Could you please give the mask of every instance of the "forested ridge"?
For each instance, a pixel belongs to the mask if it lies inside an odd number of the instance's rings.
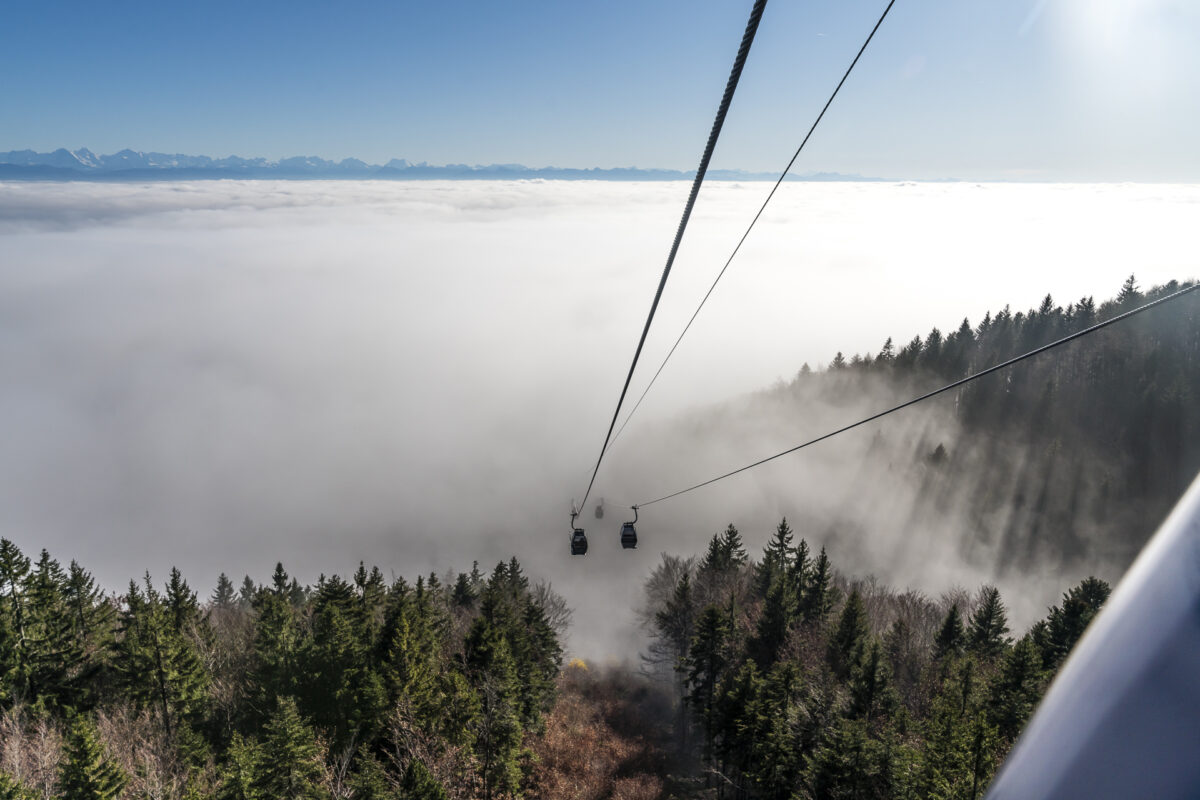
[[[202,598],[176,568],[157,582],[148,574],[119,593],[104,592],[84,567],[0,540],[0,800],[103,798],[185,800],[570,798],[574,800],[684,798],[979,798],[1059,667],[1109,594],[1108,584],[1093,577],[1063,588],[1061,600],[1027,630],[1011,630],[1004,598],[994,585],[930,596],[916,589],[896,590],[834,563],[846,544],[832,529],[783,520],[756,560],[731,523],[697,556],[666,555],[648,577],[639,611],[648,639],[640,671],[562,663],[570,610],[548,584],[530,581],[516,559],[443,577],[386,580],[377,567],[303,586],[279,565],[266,584],[222,577]],[[1097,547],[1132,555],[1200,467],[1200,312],[1191,296],[939,398],[936,412],[955,420],[954,436],[920,437],[912,452],[922,515],[895,523],[915,531],[946,508],[966,509],[962,546],[987,539],[1004,558],[997,570],[1047,562],[1054,569]],[[1038,309],[998,314],[847,359],[839,353],[825,370],[802,369],[794,381],[763,394],[789,410],[816,399],[834,406],[882,387],[902,400],[1179,289],[1175,283],[1142,292],[1132,275],[1116,299],[1098,304],[1090,297],[1062,307],[1048,296]],[[870,452],[883,452],[893,429],[882,425]]]
[[[1117,568],[1126,567],[1200,469],[1200,297],[1192,294],[926,401],[924,414],[943,423],[939,432],[921,439],[907,456],[921,468],[912,478],[917,497],[912,518],[896,522],[907,534],[920,536],[952,519],[964,557],[999,572],[1031,569],[1065,571],[1102,559]],[[778,413],[803,414],[815,405],[838,407],[865,397],[880,398],[862,410],[871,412],[924,393],[1193,284],[1175,281],[1143,291],[1131,274],[1114,298],[1100,303],[1088,296],[1062,306],[1048,294],[1037,308],[1015,312],[1006,307],[973,323],[965,318],[950,334],[936,328],[901,345],[888,338],[876,354],[837,355],[819,372],[804,366],[793,381],[761,396]],[[912,413],[876,423],[865,459],[894,458]]]
[[[323,576],[313,587],[302,586],[279,565],[265,587],[247,577],[238,590],[223,574],[209,601],[202,603],[177,569],[161,587],[147,575],[119,596],[104,595],[88,572],[73,560],[66,569],[45,551],[33,562],[7,539],[0,544],[0,798],[211,798],[233,800],[511,797],[529,785],[532,772],[531,742],[544,729],[544,715],[554,704],[563,651],[558,640],[570,613],[546,584],[531,585],[516,559],[498,564],[488,577],[473,569],[448,584],[433,575],[388,583],[379,570],[360,567],[351,580]]]
[[[949,592],[934,600],[914,590],[899,592],[872,581],[841,577],[824,548],[814,554],[783,519],[759,560],[751,561],[735,526],[713,536],[700,559],[665,555],[647,583],[643,618],[653,640],[644,659],[660,678],[672,677],[678,697],[675,751],[698,759],[688,795],[783,800],[794,798],[979,798],[1059,667],[1111,592],[1107,583],[1090,577],[1065,593],[1060,604],[1020,636],[1011,636],[1004,601],[995,586]]]

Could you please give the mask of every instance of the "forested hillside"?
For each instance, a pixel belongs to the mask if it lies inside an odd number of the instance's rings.
[[[911,511],[890,526],[926,540],[931,529],[957,537],[964,558],[996,573],[1034,569],[1052,574],[1102,563],[1119,575],[1200,469],[1200,296],[1192,294],[979,380],[876,425],[869,446],[856,457],[865,468],[881,460],[893,464],[888,480],[874,473],[875,485],[901,483]],[[1007,307],[974,323],[966,319],[948,334],[936,328],[899,346],[889,338],[877,353],[835,357],[824,370],[802,369],[792,382],[761,395],[752,409],[769,417],[806,416],[825,408],[850,409],[833,419],[839,424],[918,395],[1191,285],[1174,282],[1142,292],[1131,275],[1114,299],[1099,303],[1089,296],[1063,306],[1047,295],[1038,308],[1014,313]],[[867,541],[877,536],[880,520],[851,509],[828,509],[823,525],[869,528],[861,532]],[[913,437],[913,420],[923,420],[928,429]]]
[[[529,784],[533,767],[527,745],[544,727],[544,715],[554,704],[561,661],[559,638],[569,613],[546,585],[531,586],[516,560],[499,564],[487,578],[474,569],[447,585],[434,576],[388,583],[379,570],[361,567],[349,582],[335,575],[305,588],[278,566],[268,586],[246,579],[239,590],[223,575],[210,600],[202,603],[177,569],[161,587],[148,575],[117,598],[104,595],[86,570],[73,561],[65,568],[44,551],[34,563],[8,540],[1,540],[0,559],[0,798],[217,798],[233,800],[510,797]]]
[[[548,584],[530,582],[515,558],[481,571],[387,581],[377,567],[303,586],[279,565],[267,584],[222,578],[205,599],[175,570],[158,583],[148,574],[117,595],[102,591],[85,568],[0,540],[0,800],[100,798],[395,800],[537,798],[652,800],[659,798],[979,798],[1052,678],[1110,592],[1105,580],[1063,581],[1061,600],[1028,628],[1015,630],[995,585],[930,594],[859,577],[863,542],[890,558],[877,537],[899,529],[901,544],[929,539],[926,529],[961,526],[959,547],[999,553],[996,574],[1036,565],[1051,576],[1100,552],[1125,566],[1200,466],[1200,305],[1194,295],[944,396],[910,429],[886,425],[836,455],[843,467],[823,480],[790,484],[821,527],[783,520],[756,562],[732,523],[697,557],[665,555],[648,577],[641,618],[649,639],[641,672],[561,663],[570,610]],[[1099,305],[1089,297],[1062,308],[1050,298],[1028,313],[1004,311],[865,356],[843,357],[753,399],[771,423],[823,406],[847,414],[882,397],[905,399],[1176,290],[1176,283],[1141,293],[1132,276],[1116,299]],[[819,499],[861,463],[872,465],[857,505],[874,506],[885,493],[917,499],[858,516],[856,540],[835,522],[846,506]]]
[[[676,750],[682,757],[699,757],[689,795],[762,799],[979,798],[1061,664],[1108,595],[1109,585],[1091,577],[1068,591],[1047,616],[1021,635],[1011,636],[1003,600],[995,587],[949,593],[935,600],[915,591],[896,592],[875,582],[841,578],[824,548],[814,555],[805,540],[796,541],[785,519],[758,562],[751,562],[734,525],[714,536],[701,559],[665,556],[647,583],[644,619],[653,639],[645,660],[662,679],[673,678],[677,693]]]

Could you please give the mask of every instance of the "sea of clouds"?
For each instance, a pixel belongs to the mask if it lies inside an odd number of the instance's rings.
[[[176,564],[204,595],[220,572],[266,580],[277,560],[306,583],[323,573],[349,573],[362,560],[408,578],[518,556],[533,576],[550,580],[576,609],[575,651],[598,657],[630,657],[637,646],[630,608],[661,551],[700,552],[711,534],[734,521],[757,552],[781,514],[810,519],[813,503],[859,503],[871,482],[855,446],[820,448],[643,512],[641,549],[621,552],[615,541],[624,506],[660,495],[783,448],[839,418],[830,408],[801,420],[760,409],[754,419],[712,406],[764,388],[843,352],[876,352],[888,336],[904,341],[1001,307],[1030,308],[1049,291],[1059,302],[1111,296],[1132,271],[1143,286],[1195,275],[1193,239],[1200,186],[1152,184],[789,183],[783,186],[601,472],[595,493],[607,500],[604,523],[585,517],[593,550],[584,560],[566,556],[569,503],[584,491],[690,187],[683,183],[530,182],[210,182],[146,184],[0,183],[0,536],[90,568],[112,590],[149,569],[159,580]],[[713,183],[702,191],[631,391],[636,399],[765,197],[767,183]],[[891,549],[844,548],[842,565],[935,593],[956,581],[972,585],[990,576],[958,562],[933,539],[899,567]],[[1024,597],[1026,622],[1066,587],[1061,575]],[[904,423],[925,432],[943,423],[926,413]],[[823,476],[818,495],[796,488],[813,470]],[[800,531],[821,542],[827,531]],[[839,542],[825,541],[838,563]]]

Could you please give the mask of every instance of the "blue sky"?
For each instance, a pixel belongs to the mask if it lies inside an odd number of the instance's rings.
[[[607,2],[310,2],[96,3],[8,0],[0,33],[0,150],[88,147],[103,154],[124,148],[213,155],[358,157],[376,163],[398,156],[412,161],[694,169],[750,6],[749,0],[611,0]],[[1200,181],[1200,14],[1188,0],[900,0],[796,169],[906,178],[1014,178]],[[884,5],[883,0],[771,0],[713,166],[771,171],[781,168]]]

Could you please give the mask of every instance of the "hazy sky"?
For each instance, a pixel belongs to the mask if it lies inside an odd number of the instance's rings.
[[[266,580],[278,559],[306,583],[322,572],[350,573],[360,558],[406,577],[518,556],[535,575],[554,581],[575,608],[588,654],[622,653],[639,585],[664,549],[690,555],[729,521],[739,524],[756,554],[781,514],[797,519],[815,511],[797,492],[797,475],[823,474],[829,499],[873,488],[872,507],[883,507],[877,488],[839,445],[814,450],[643,513],[641,549],[622,553],[615,541],[625,507],[776,451],[864,409],[713,416],[703,407],[793,376],[803,362],[827,362],[837,350],[876,352],[889,335],[901,341],[1011,303],[1016,311],[1037,305],[1048,290],[1063,304],[1086,294],[1110,297],[1132,270],[1144,285],[1195,276],[1192,246],[1200,187],[1179,185],[901,184],[786,184],[601,472],[596,493],[611,503],[604,525],[588,520],[593,550],[585,560],[566,556],[567,505],[585,486],[688,188],[685,183],[208,181],[150,184],[0,184],[0,375],[0,533],[34,555],[44,546],[62,560],[77,559],[113,589],[148,569],[160,578],[175,564],[207,596],[219,571]],[[767,190],[762,183],[720,183],[702,193],[644,358],[656,366]],[[919,562],[900,565],[884,542],[856,555],[853,542],[830,542],[835,563],[933,591],[950,579],[974,585],[988,574],[956,562],[954,542],[928,537]],[[1076,576],[1055,576],[1012,602],[1040,614]],[[888,422],[887,431],[906,430],[919,416]]]
[[[751,4],[726,0],[443,2],[127,2],[113,3],[12,0],[5,4],[0,37],[0,150],[88,147],[103,154],[124,148],[214,155],[355,157],[377,162],[400,156],[412,161],[694,169]],[[909,179],[1200,180],[1200,47],[1200,6],[1186,0],[900,0],[797,168]],[[884,5],[883,0],[774,0],[769,4],[713,167],[780,170]]]

